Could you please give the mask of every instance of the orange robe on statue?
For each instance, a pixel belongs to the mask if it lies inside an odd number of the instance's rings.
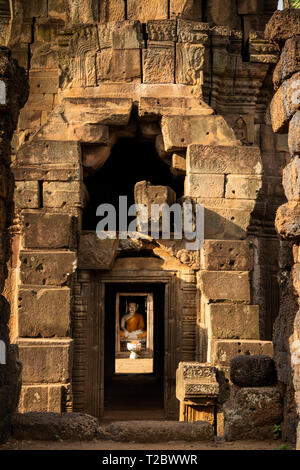
[[[138,313],[137,312],[134,316],[129,319],[125,321],[125,325],[126,329],[129,333],[131,333],[137,330],[143,330],[143,334],[137,335],[141,338],[145,338],[147,334],[146,330],[143,329],[145,329],[145,325],[144,320],[142,315]],[[120,336],[124,338],[124,332],[122,329],[120,332]]]

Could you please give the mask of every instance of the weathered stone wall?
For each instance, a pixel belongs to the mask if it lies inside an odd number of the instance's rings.
[[[11,253],[10,238],[8,227],[12,224],[13,208],[13,178],[10,170],[11,140],[16,126],[20,108],[24,105],[27,98],[26,79],[25,75],[12,58],[9,49],[1,47],[0,52],[0,167],[0,293],[2,294],[7,274],[6,262]],[[16,410],[21,383],[20,378],[21,366],[17,359],[17,348],[10,346],[9,329],[10,306],[4,296],[0,294],[0,349],[1,353],[0,360],[0,442],[7,437],[9,430],[11,413]]]
[[[289,148],[292,159],[289,165],[285,167],[283,175],[283,185],[288,202],[278,209],[276,219],[276,228],[282,239],[281,248],[280,264],[281,302],[280,313],[275,323],[274,333],[275,358],[278,371],[278,376],[284,401],[284,417],[282,429],[284,438],[291,441],[295,441],[297,435],[297,447],[300,448],[299,420],[300,406],[300,329],[299,306],[299,221],[299,182],[300,128],[299,124],[300,108],[300,10],[286,9],[281,12],[276,12],[266,27],[266,37],[279,45],[281,52],[280,59],[274,71],[273,81],[276,92],[271,104],[271,117],[274,131],[280,133],[289,132]]]
[[[87,361],[93,342],[88,304],[90,274],[85,271],[74,274],[77,260],[79,269],[104,271],[112,266],[117,250],[124,250],[123,246],[108,248],[93,239],[77,257],[77,241],[84,245],[81,222],[85,196],[83,171],[100,171],[118,138],[150,135],[159,155],[169,166],[171,172],[179,171],[185,178],[184,198],[205,205],[206,242],[202,252],[187,251],[179,244],[160,243],[159,255],[164,261],[163,271],[174,272],[177,277],[173,293],[182,300],[168,324],[169,334],[177,339],[168,352],[167,402],[175,401],[175,372],[179,360],[208,361],[217,365],[220,384],[219,406],[228,398],[230,360],[237,354],[273,354],[270,333],[273,320],[269,311],[277,312],[276,255],[278,248],[274,226],[275,211],[284,201],[281,183],[281,171],[288,159],[286,137],[278,138],[272,132],[268,109],[270,98],[270,72],[278,57],[277,48],[265,40],[262,29],[275,8],[274,2],[240,1],[149,1],[120,0],[68,2],[47,1],[14,2],[14,11],[5,40],[13,54],[28,71],[30,84],[29,100],[21,113],[14,139],[15,214],[21,221],[14,231],[14,255],[11,261],[8,297],[12,303],[11,336],[18,344],[23,365],[23,388],[20,403],[20,411],[64,411],[72,409],[71,376],[76,390],[75,410],[83,410],[91,390],[84,389],[86,383],[98,385],[92,378]],[[162,190],[156,197],[164,198]]]

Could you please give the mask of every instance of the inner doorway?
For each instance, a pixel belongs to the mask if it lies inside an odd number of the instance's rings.
[[[104,419],[164,419],[164,321],[165,299],[165,285],[161,283],[150,284],[142,283],[114,283],[105,285],[105,308],[104,373],[105,377],[104,412]]]

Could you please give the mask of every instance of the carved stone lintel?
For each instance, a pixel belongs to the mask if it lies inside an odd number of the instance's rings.
[[[153,20],[147,22],[148,39],[152,41],[176,41],[176,20]]]
[[[196,251],[186,250],[184,247],[185,240],[157,240],[158,245],[174,256],[183,264],[193,269],[199,269],[200,265],[200,255],[198,250]]]
[[[204,23],[193,21],[182,20],[178,20],[178,41],[181,43],[189,42],[190,43],[200,43],[205,44],[208,40],[208,33],[209,27],[208,23]]]

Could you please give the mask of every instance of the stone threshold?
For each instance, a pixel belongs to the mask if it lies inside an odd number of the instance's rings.
[[[31,412],[22,414],[15,414],[12,419],[12,438],[17,440],[44,441],[52,441],[63,440],[70,441],[107,440],[121,442],[130,442],[151,443],[173,441],[214,441],[215,437],[213,428],[211,424],[205,421],[199,421],[195,423],[188,422],[170,421],[137,420],[131,421],[116,421],[101,425],[96,418],[86,414],[80,413],[45,413]]]

